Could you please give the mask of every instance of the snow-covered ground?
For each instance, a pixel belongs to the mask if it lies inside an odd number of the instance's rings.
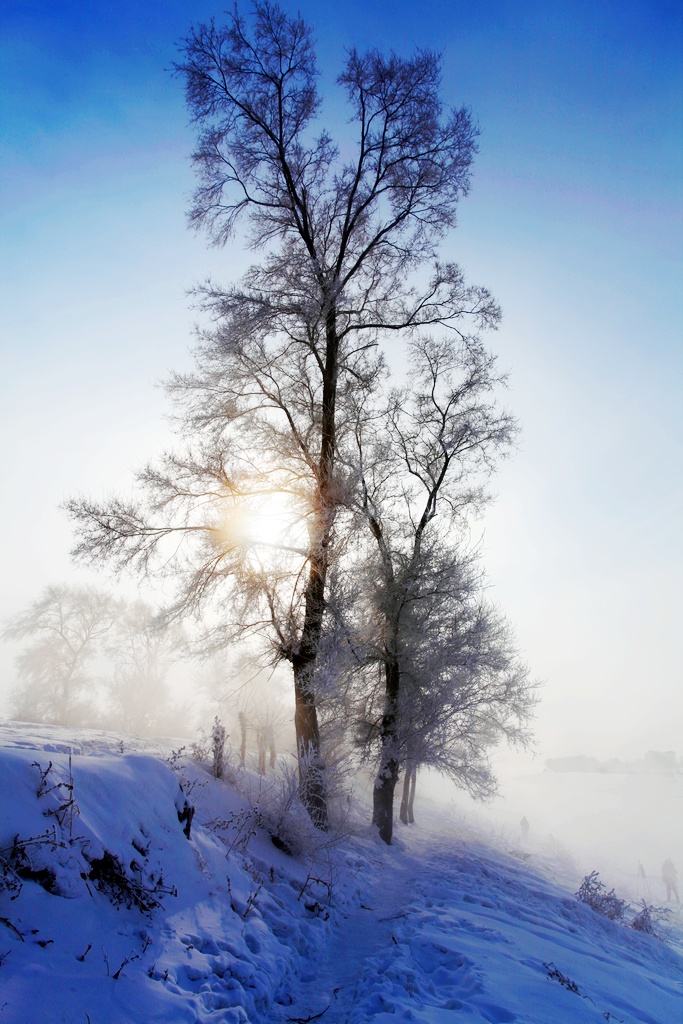
[[[293,805],[280,814],[288,783],[262,785],[250,773],[236,773],[238,786],[211,778],[209,767],[125,737],[12,724],[0,728],[0,851],[0,1024],[286,1024],[319,1020],[326,1024],[464,1024],[477,1021],[552,1024],[611,1021],[675,1024],[683,1019],[683,972],[680,919],[669,922],[666,943],[603,918],[573,897],[576,881],[571,857],[555,842],[537,840],[525,845],[503,832],[487,832],[457,811],[420,804],[416,826],[398,827],[395,845],[385,848],[353,806],[341,834],[325,838],[313,833]],[[189,838],[186,804],[195,808]]]

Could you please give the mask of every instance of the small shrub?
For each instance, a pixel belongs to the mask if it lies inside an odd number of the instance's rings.
[[[10,863],[0,856],[0,892],[7,892],[10,896],[10,900],[16,899],[20,894],[22,887],[22,883],[15,870]]]
[[[614,889],[607,891],[606,886],[599,879],[599,874],[596,870],[584,877],[582,884],[576,894],[577,899],[585,903],[598,913],[613,921],[623,921],[624,915],[629,904],[617,896]]]
[[[548,978],[556,981],[569,991],[577,995],[582,995],[576,982],[559,970],[553,962],[543,962]]]
[[[32,762],[32,766],[38,769],[40,776],[40,781],[37,793],[39,799],[52,793],[57,793],[61,802],[58,807],[49,809],[44,812],[46,816],[54,815],[58,820],[60,827],[64,832],[68,828],[68,837],[70,841],[73,837],[73,830],[74,818],[79,815],[80,811],[74,797],[74,784],[71,749],[69,749],[68,772],[68,780],[64,782],[55,781],[53,775],[53,764],[50,760],[47,767],[43,769],[39,762]]]
[[[164,758],[165,763],[173,770],[177,770],[181,762],[185,756],[186,747],[184,746],[172,751],[168,756]]]
[[[234,848],[245,854],[249,842],[261,825],[257,808],[249,808],[239,811],[232,812],[225,818],[215,818],[206,822],[205,827],[210,828],[226,846],[228,856]]]
[[[18,833],[15,837],[11,847],[0,851],[0,888],[9,891],[11,899],[15,899],[21,890],[21,879],[35,881],[51,894],[60,895],[56,873],[49,863],[50,857],[58,848],[66,848],[68,844],[57,838],[56,828],[52,827],[42,834],[21,839]]]
[[[282,761],[279,773],[267,781],[260,775],[257,780],[246,780],[242,790],[251,803],[256,819],[257,826],[268,832],[274,845],[290,856],[301,856],[312,852],[320,842],[320,832],[312,824],[311,820],[300,799],[297,767]]]
[[[190,747],[191,755],[193,760],[200,763],[206,763],[209,759],[209,742],[203,729],[198,729],[198,738],[190,743]]]
[[[647,904],[642,898],[640,904],[641,908],[634,918],[631,923],[631,928],[640,932],[654,936],[659,938],[658,926],[667,916],[670,912],[669,908],[664,908]]]
[[[115,907],[125,906],[128,910],[135,907],[145,913],[150,913],[154,909],[162,906],[159,898],[160,894],[177,895],[176,889],[165,885],[161,874],[156,880],[152,876],[148,885],[127,875],[120,859],[105,849],[102,858],[94,858],[89,862],[90,870],[87,877],[94,882],[97,889],[105,895]]]

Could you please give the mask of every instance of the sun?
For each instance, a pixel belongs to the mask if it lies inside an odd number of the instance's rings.
[[[307,534],[306,524],[291,494],[283,491],[274,490],[244,497],[234,504],[225,518],[221,532],[224,540],[231,547],[241,547],[258,552],[262,550],[298,552],[305,549]]]
[[[253,508],[249,509],[246,516],[245,531],[247,539],[255,545],[280,547],[291,545],[296,541],[301,539],[303,524],[301,517],[296,508],[291,495],[281,491],[274,491],[253,501]]]

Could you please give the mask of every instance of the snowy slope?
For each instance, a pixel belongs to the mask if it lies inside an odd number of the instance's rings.
[[[278,820],[275,786],[247,799],[228,784],[211,779],[206,766],[177,758],[164,762],[160,752],[101,734],[14,725],[0,728],[0,846],[4,860],[24,876],[20,884],[9,866],[0,896],[0,1024],[183,1024],[273,1024],[318,1019],[327,1024],[376,1024],[515,1021],[542,1024],[619,1020],[629,1024],[676,1024],[683,1019],[683,965],[675,926],[667,944],[598,916],[558,883],[563,865],[547,851],[506,850],[437,810],[421,810],[426,822],[398,832],[396,845],[386,849],[365,825],[347,826],[344,837],[320,842],[291,806],[287,818]],[[188,840],[180,817],[187,802],[196,808]],[[237,780],[243,791],[259,783],[245,772]],[[276,847],[265,824],[294,855]],[[64,808],[72,791],[78,813]],[[52,761],[40,797],[41,775]]]

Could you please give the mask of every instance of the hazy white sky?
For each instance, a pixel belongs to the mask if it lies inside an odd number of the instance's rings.
[[[319,39],[324,88],[332,96],[345,46],[443,49],[445,100],[473,107],[483,129],[472,189],[446,251],[475,281],[489,286],[504,307],[504,324],[490,341],[511,374],[510,406],[523,423],[521,450],[497,477],[498,502],[481,525],[493,594],[516,625],[520,646],[535,675],[546,681],[537,729],[541,755],[583,752],[626,755],[650,748],[683,750],[683,683],[681,667],[683,442],[681,255],[682,13],[675,2],[486,2],[474,5],[456,0],[409,5],[381,0],[330,5],[285,3],[312,21]],[[180,84],[166,72],[189,25],[222,11],[204,1],[74,3],[25,0],[3,7],[0,118],[3,125],[0,384],[4,500],[0,508],[0,618],[19,610],[46,585],[72,579],[69,526],[57,505],[72,493],[127,489],[131,472],[164,445],[166,401],[153,382],[188,364],[192,318],[185,291],[209,272],[226,283],[246,264],[238,245],[214,252],[185,229],[184,212],[193,183],[188,157],[192,144]],[[0,650],[0,689],[14,676],[8,649]]]

